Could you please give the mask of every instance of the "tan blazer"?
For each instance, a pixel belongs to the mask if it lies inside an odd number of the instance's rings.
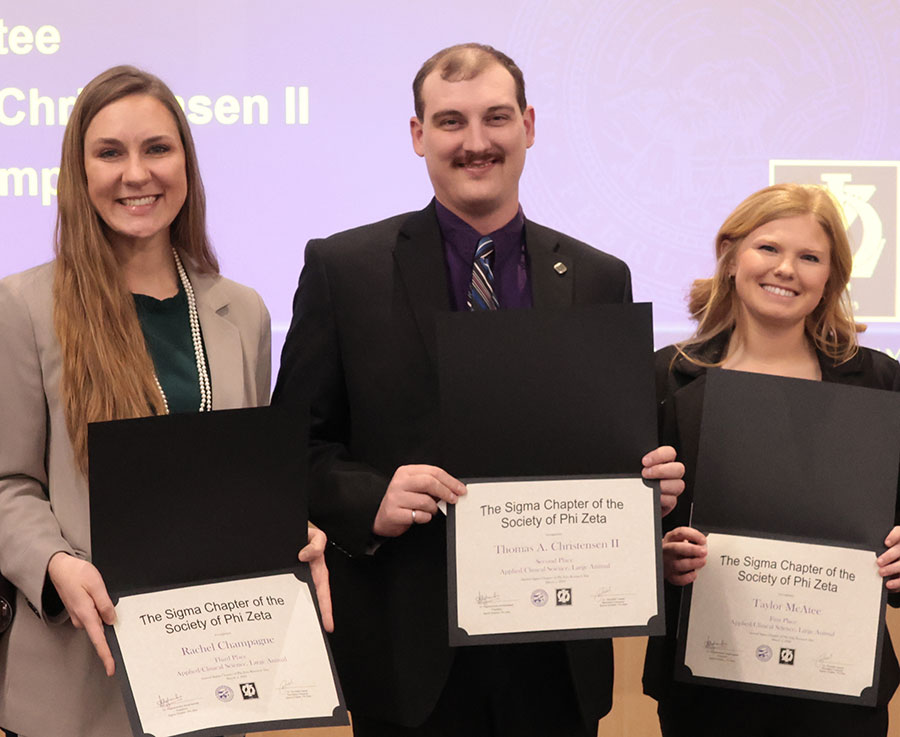
[[[52,320],[52,262],[0,280],[0,571],[18,588],[17,611],[11,630],[0,639],[0,726],[33,737],[126,737],[131,734],[117,681],[107,678],[85,632],[75,629],[65,615],[52,622],[42,610],[41,596],[49,558],[59,550],[90,560],[89,502],[86,479],[76,471],[60,399],[61,355]],[[270,385],[270,320],[264,303],[255,291],[224,278],[191,274],[212,380],[214,410],[267,404]]]

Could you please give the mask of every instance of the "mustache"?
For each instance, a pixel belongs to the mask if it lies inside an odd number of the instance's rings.
[[[490,161],[495,161],[501,163],[505,160],[505,156],[501,150],[494,148],[488,150],[479,152],[467,152],[459,156],[454,159],[454,164],[458,166],[468,166],[474,164],[478,164]]]

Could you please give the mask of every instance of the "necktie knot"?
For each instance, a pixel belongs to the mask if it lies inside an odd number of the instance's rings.
[[[488,236],[483,236],[477,243],[473,265],[472,278],[467,300],[468,309],[472,311],[481,310],[498,310],[498,303],[493,286],[494,277],[492,272],[494,248],[493,240]]]
[[[490,266],[492,263],[492,256],[494,251],[493,240],[488,236],[483,236],[478,242],[476,247],[475,258],[477,260],[485,260]]]

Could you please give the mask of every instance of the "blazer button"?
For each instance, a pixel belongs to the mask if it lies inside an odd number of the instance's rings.
[[[12,604],[4,597],[0,597],[0,634],[6,631],[12,623],[14,610]]]

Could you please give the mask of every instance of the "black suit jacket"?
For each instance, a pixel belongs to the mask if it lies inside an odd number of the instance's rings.
[[[427,525],[415,526],[398,538],[383,540],[372,554],[372,523],[396,467],[414,462],[440,465],[438,380],[434,315],[451,309],[447,273],[440,231],[432,203],[424,211],[409,213],[309,243],[294,303],[293,319],[285,344],[273,402],[310,410],[310,519],[326,531],[332,544],[328,552],[336,628],[331,642],[350,710],[369,717],[410,726],[419,725],[433,709],[447,679],[454,655],[448,644],[445,520],[440,516]],[[527,220],[524,231],[535,308],[631,301],[630,273],[624,263],[583,243]],[[583,717],[592,725],[611,707],[612,658],[609,640],[565,644]],[[562,276],[552,268],[559,261],[568,268]]]

